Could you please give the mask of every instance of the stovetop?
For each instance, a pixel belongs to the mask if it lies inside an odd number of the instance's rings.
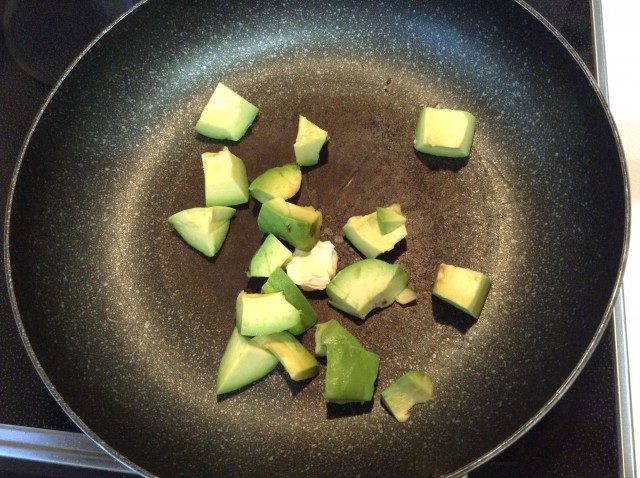
[[[613,328],[610,324],[605,336],[577,381],[551,411],[520,440],[486,464],[468,475],[473,478],[493,477],[606,477],[619,475],[619,444],[617,428],[618,419],[613,334]],[[0,288],[0,424],[66,432],[81,433],[56,403],[40,380],[24,349],[12,316],[3,273]],[[0,197],[4,208],[10,178],[24,138],[39,108],[50,90],[50,86],[31,77],[22,70],[10,54],[4,39],[0,36]],[[591,71],[595,71],[590,0],[530,0],[530,4],[556,27],[579,54]],[[132,476],[124,473],[71,468],[10,458],[1,452],[4,445],[0,426],[0,476]],[[0,0],[0,17],[5,13],[6,1]]]

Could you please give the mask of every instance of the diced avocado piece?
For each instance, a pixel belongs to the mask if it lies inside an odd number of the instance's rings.
[[[326,288],[330,304],[352,316],[365,320],[368,313],[378,307],[382,308],[391,305],[399,294],[407,287],[408,277],[403,268],[397,264],[392,264],[376,259],[364,259],[348,266],[340,271]]]
[[[417,299],[417,295],[415,291],[409,288],[405,288],[396,298],[396,302],[402,305],[406,305],[410,303],[415,301]]]
[[[434,155],[455,158],[463,158],[469,156],[476,127],[476,118],[469,112],[459,110],[441,109],[426,107],[420,111],[416,129],[414,144],[415,150]]]
[[[294,147],[294,152],[297,163],[302,166],[309,166],[316,165],[319,161],[320,152],[323,146],[329,139],[328,132],[322,129],[310,121],[305,117],[300,114],[299,119],[298,133]]]
[[[240,333],[245,336],[250,336],[267,335],[289,329],[300,324],[300,312],[292,305],[287,300],[282,292],[278,292],[267,294],[254,294],[241,291],[237,298],[236,305],[236,325]]]
[[[224,147],[221,151],[214,153],[209,152],[202,154],[203,165],[205,181],[205,201],[207,206],[231,206],[241,204],[248,202],[249,197],[247,173],[246,168],[242,160],[230,152],[228,148]]]
[[[275,269],[280,268],[292,258],[293,253],[272,234],[269,234],[251,259],[247,273],[247,277],[269,277]]]
[[[268,169],[257,177],[250,183],[249,188],[250,195],[259,202],[263,203],[275,197],[281,197],[286,200],[294,196],[300,190],[302,179],[300,167],[296,162]]]
[[[315,333],[315,355],[321,357],[327,355],[327,345],[346,345],[354,347],[361,347],[361,343],[338,322],[334,318],[328,321],[317,325]]]
[[[412,370],[399,378],[381,393],[381,401],[391,413],[399,422],[406,422],[410,416],[409,411],[415,404],[424,403],[433,399],[433,387],[432,380],[430,376],[420,371]]]
[[[258,114],[258,108],[239,95],[234,91],[222,83],[218,83],[211,97],[202,112],[200,118],[196,124],[195,130],[201,135],[216,139],[223,140],[227,139],[237,141],[243,136]]]
[[[286,267],[286,271],[290,278],[303,290],[309,291],[314,290],[324,290],[326,286],[336,274],[338,261],[338,257],[333,244],[329,241],[318,241],[314,247],[308,252],[296,249],[291,260]]]
[[[491,280],[485,275],[479,272],[468,269],[445,264],[440,264],[437,275],[432,294],[467,313],[478,320],[491,286]]]
[[[322,222],[322,213],[309,206],[304,207],[287,202],[282,197],[276,197],[262,204],[258,218],[258,226],[263,233],[271,233],[298,249],[305,251],[311,250],[319,240],[320,230]]]
[[[267,375],[276,367],[279,362],[276,356],[255,344],[253,340],[243,336],[234,328],[220,362],[216,379],[216,394],[224,394],[234,391]]]
[[[377,207],[376,214],[379,228],[382,235],[388,234],[400,227],[405,225],[406,219],[404,215],[402,214],[400,204],[395,203],[388,207]]]
[[[308,379],[317,375],[319,371],[319,364],[313,355],[290,333],[286,331],[275,333],[254,338],[256,344],[275,355],[286,370],[292,380],[297,381]]]
[[[361,347],[355,347],[343,344],[327,344],[327,361],[325,387],[325,400],[328,402],[342,404],[352,402],[366,402],[372,400],[379,367],[379,356]]]
[[[304,295],[283,269],[277,267],[269,277],[267,281],[262,287],[262,293],[270,293],[282,291],[285,297],[294,307],[300,311],[300,323],[288,329],[289,332],[295,335],[301,334],[317,323],[317,315],[315,311]]]
[[[194,208],[181,211],[169,217],[168,221],[186,242],[197,250],[208,257],[212,257],[219,251],[223,244],[227,235],[230,224],[230,220],[235,214],[235,209],[223,206],[214,206],[205,208]]]
[[[376,212],[363,216],[352,216],[343,227],[343,233],[355,248],[367,258],[374,258],[383,253],[392,250],[399,241],[406,237],[407,233],[406,227],[402,225],[387,234],[382,234],[378,224],[377,213]]]

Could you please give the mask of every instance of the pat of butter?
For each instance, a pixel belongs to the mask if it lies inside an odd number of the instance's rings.
[[[328,284],[335,275],[337,270],[338,256],[335,250],[335,246],[329,241],[319,241],[311,250],[307,252],[296,249],[293,254],[293,257],[286,267],[287,273],[294,283],[298,285],[303,290],[309,291],[314,290],[324,290]]]

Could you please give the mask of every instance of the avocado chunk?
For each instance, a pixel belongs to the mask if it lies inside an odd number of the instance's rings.
[[[376,210],[376,214],[379,228],[382,235],[388,234],[400,227],[405,225],[406,221],[406,217],[402,214],[400,204],[395,203],[388,207],[378,207]]]
[[[221,151],[214,153],[209,152],[202,154],[203,165],[205,181],[205,201],[207,206],[230,206],[242,204],[248,202],[249,197],[247,173],[246,168],[242,160],[230,152],[228,148],[224,147]]]
[[[315,350],[314,352],[316,356],[322,357],[327,355],[327,345],[346,345],[354,347],[362,347],[360,342],[339,323],[334,318],[328,321],[320,324],[317,324],[315,334]]]
[[[467,313],[477,320],[482,310],[491,287],[491,280],[485,275],[479,272],[468,269],[445,264],[441,264],[439,267],[436,280],[432,291],[433,295],[445,301]]]
[[[304,291],[323,290],[335,275],[337,270],[338,258],[334,245],[329,241],[318,241],[314,247],[308,252],[296,249],[291,260],[286,267],[287,275]]]
[[[294,152],[297,163],[302,166],[311,166],[316,165],[319,161],[320,152],[323,146],[329,140],[328,132],[322,129],[310,121],[305,117],[300,114],[297,137],[294,146]]]
[[[258,226],[263,233],[271,233],[298,249],[305,251],[311,250],[319,240],[320,230],[322,222],[322,213],[309,206],[304,207],[287,202],[282,197],[276,197],[262,204],[258,217]]]
[[[327,344],[327,361],[325,385],[325,398],[326,402],[342,404],[352,402],[366,402],[372,400],[379,367],[379,356],[361,347],[355,347],[343,344]]]
[[[287,301],[300,311],[300,323],[288,329],[289,332],[295,335],[301,334],[317,323],[317,315],[315,311],[304,295],[283,269],[277,267],[271,274],[266,282],[261,288],[262,293],[272,293],[282,291]]]
[[[348,266],[340,271],[326,288],[330,304],[340,310],[364,321],[368,313],[378,307],[382,308],[391,305],[399,294],[407,287],[408,277],[402,266],[385,262],[377,259],[364,259]]]
[[[441,109],[426,107],[420,111],[416,129],[414,144],[415,150],[434,155],[455,158],[469,157],[476,126],[476,119],[471,113],[459,110]]]
[[[255,344],[253,340],[243,336],[234,328],[220,362],[216,379],[216,394],[222,394],[229,393],[249,384],[267,375],[277,366],[279,362],[277,357]]]
[[[250,195],[259,202],[263,203],[275,197],[281,197],[286,200],[294,196],[300,189],[302,181],[302,176],[300,167],[296,162],[268,169],[257,177],[250,183],[249,188]]]
[[[290,333],[286,331],[255,337],[255,343],[276,356],[287,372],[292,380],[297,381],[308,379],[317,375],[319,371],[319,364],[313,355]]]
[[[272,234],[269,234],[253,256],[250,262],[247,274],[248,277],[269,277],[275,269],[280,268],[290,260],[294,254]]]
[[[420,371],[412,370],[399,378],[381,393],[381,401],[391,413],[399,422],[406,422],[410,416],[409,411],[415,404],[425,403],[434,398],[432,380],[430,376]]]
[[[253,294],[242,291],[238,296],[236,302],[236,325],[240,333],[245,336],[251,336],[266,335],[285,330],[300,324],[300,312],[288,302],[282,292],[278,292],[267,294]]]
[[[181,211],[169,217],[168,221],[188,244],[203,254],[208,257],[213,257],[221,248],[226,238],[230,225],[230,220],[235,214],[235,209],[223,206],[214,206],[205,208],[194,208]]]
[[[387,234],[383,234],[380,229],[376,212],[363,216],[352,216],[343,227],[343,233],[355,248],[367,258],[374,258],[385,252],[392,250],[399,241],[406,237],[407,233],[405,225],[401,225]]]
[[[402,305],[406,305],[417,300],[417,295],[415,291],[409,288],[405,288],[396,298],[396,302]]]
[[[195,126],[195,130],[201,135],[215,139],[223,140],[227,139],[237,141],[242,138],[254,120],[258,113],[259,109],[227,86],[219,82],[214,91]]]

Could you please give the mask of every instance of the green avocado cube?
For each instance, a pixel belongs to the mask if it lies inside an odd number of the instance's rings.
[[[375,383],[378,373],[380,359],[378,355],[361,347],[355,347],[343,344],[327,344],[327,361],[325,385],[325,398],[326,402],[341,404],[353,402],[366,402],[372,400],[375,389]]]
[[[317,324],[315,334],[315,355],[320,357],[327,356],[327,345],[348,345],[354,347],[362,347],[360,342],[339,323],[334,318],[328,321],[320,324]]]
[[[293,253],[272,234],[269,234],[251,259],[247,273],[247,277],[269,277],[275,269],[280,268],[292,258]]]
[[[241,291],[236,300],[236,325],[240,333],[245,336],[250,336],[267,335],[289,329],[300,324],[300,312],[292,305],[287,300],[282,292],[278,292],[267,294],[258,294],[248,293]]]
[[[280,268],[276,268],[262,287],[261,292],[267,294],[282,291],[287,301],[300,311],[300,323],[288,329],[289,332],[295,335],[301,334],[316,324],[318,318],[314,309],[301,291],[284,270]]]
[[[302,166],[312,166],[318,163],[321,150],[323,146],[329,139],[328,132],[322,129],[310,121],[305,117],[300,114],[299,119],[298,133],[294,147],[294,152],[297,163]]]
[[[392,304],[400,293],[408,286],[408,275],[400,265],[392,264],[376,259],[365,259],[350,265],[339,271],[329,284],[326,289],[330,304],[348,314],[363,320],[373,309],[386,307]]]
[[[248,202],[249,197],[247,171],[243,161],[238,157],[231,153],[226,146],[221,151],[214,153],[209,152],[202,154],[203,165],[205,184],[205,201],[207,206],[230,206],[242,204]]]
[[[382,235],[389,234],[400,227],[405,225],[406,221],[406,217],[402,214],[400,204],[395,203],[388,207],[378,207],[376,210],[376,215],[380,231]]]
[[[302,179],[300,167],[296,162],[268,169],[253,180],[249,186],[250,195],[259,202],[263,203],[275,197],[280,197],[286,200],[294,196],[300,190]]]
[[[253,340],[243,336],[234,328],[220,362],[216,379],[216,394],[222,394],[229,393],[249,384],[269,374],[279,363],[278,358],[271,353],[256,345]]]
[[[230,220],[235,214],[235,209],[223,206],[214,206],[205,208],[193,208],[181,211],[169,217],[168,221],[188,244],[203,254],[208,257],[213,257],[221,248],[226,238],[230,224]]]
[[[471,113],[459,110],[441,109],[426,107],[420,111],[415,134],[414,147],[418,151],[434,155],[455,158],[469,157],[476,126],[476,119]]]
[[[258,113],[259,109],[223,83],[218,83],[211,97],[202,112],[199,120],[197,121],[195,129],[201,135],[215,139],[237,141],[242,138],[254,120]]]
[[[439,267],[436,280],[432,291],[433,295],[447,302],[465,312],[477,320],[482,310],[491,287],[491,280],[485,275],[479,272],[464,268],[445,264],[441,264]]]
[[[352,216],[343,227],[343,232],[345,236],[358,251],[368,258],[374,258],[385,252],[392,250],[396,244],[406,237],[407,231],[405,225],[401,225],[388,233],[383,234],[380,229],[377,212],[372,213],[364,216]]]
[[[415,404],[425,403],[434,398],[433,389],[433,385],[431,377],[423,372],[415,370],[411,370],[399,378],[381,393],[381,401],[391,413],[399,422],[406,422],[410,416],[409,411]]]
[[[292,380],[297,381],[308,379],[317,375],[319,371],[319,364],[313,355],[290,333],[286,331],[255,337],[254,340],[256,344],[275,355],[286,370]]]
[[[318,243],[322,221],[322,213],[309,206],[303,207],[286,201],[280,197],[276,197],[262,204],[258,217],[258,225],[261,231],[267,234],[271,233],[298,249],[305,251],[310,251]]]

